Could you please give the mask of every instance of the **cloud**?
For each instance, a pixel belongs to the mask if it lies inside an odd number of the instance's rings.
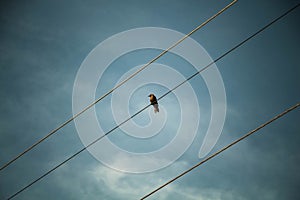
[[[181,161],[176,163],[172,166],[160,171],[156,173],[141,174],[137,175],[129,174],[116,171],[101,165],[96,167],[89,172],[90,178],[94,179],[99,187],[103,187],[103,184],[107,189],[109,194],[113,194],[120,199],[138,199],[144,196],[177,175],[188,167],[186,162]],[[149,199],[154,199],[167,200],[171,199],[178,200],[182,199],[191,200],[204,200],[238,199],[240,200],[245,199],[241,195],[237,193],[233,190],[227,190],[220,188],[198,187],[196,183],[185,184],[175,181],[166,187],[162,189],[156,193],[150,196]]]
[[[110,194],[116,194],[124,199],[135,199],[140,198],[146,194],[153,190],[156,185],[161,184],[168,180],[170,175],[166,175],[166,170],[162,170],[156,173],[136,174],[131,174],[119,172],[101,165],[94,168],[90,173],[95,180],[99,183],[104,184],[108,189]],[[167,174],[174,173],[175,168],[180,169],[178,168],[182,168],[187,165],[184,161],[176,164],[177,165],[170,168],[174,169]],[[164,192],[159,195],[163,197],[167,195]],[[168,192],[172,186],[167,188]]]

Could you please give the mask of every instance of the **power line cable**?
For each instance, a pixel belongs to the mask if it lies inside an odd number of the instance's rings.
[[[156,61],[161,57],[164,55],[183,41],[201,28],[207,24],[226,10],[238,1],[239,0],[234,0],[229,4],[222,9],[193,30],[161,53],[139,69],[124,80],[118,84],[109,91],[100,97],[95,101],[91,104],[89,105],[81,111],[74,115],[69,119],[56,128],[54,129],[45,136],[36,142],[18,155],[14,158],[5,164],[0,168],[0,171],[7,167],[21,157],[32,149],[36,146],[61,129],[72,121],[86,111],[110,94],[115,90],[131,79],[143,70]]]
[[[16,196],[40,180],[45,177],[58,168],[70,160],[78,155],[85,150],[99,141],[104,137],[108,135],[115,130],[124,124],[128,121],[136,116],[142,112],[150,106],[152,105],[150,104],[145,107],[131,116],[127,119],[97,139],[86,146],[53,168],[41,176],[30,183],[8,198],[9,199],[10,199]],[[298,5],[289,10],[285,13],[274,20],[241,42],[220,56],[214,61],[191,76],[187,79],[176,86],[164,94],[160,97],[159,96],[158,101],[167,95],[171,92],[179,87],[189,80],[191,79],[209,67],[214,63],[218,61],[230,53],[235,50],[260,33],[280,19],[282,18],[293,10],[297,8],[300,4],[298,4]]]
[[[274,117],[268,121],[262,124],[258,127],[249,132],[233,142],[219,150],[205,159],[201,161],[192,167],[180,174],[174,178],[170,180],[156,189],[141,198],[141,200],[143,200],[147,198],[155,193],[173,182],[183,176],[190,172],[201,165],[218,155],[224,151],[253,134],[263,128],[269,124],[282,117],[291,111],[295,109],[300,106],[300,102],[295,105],[289,108],[278,115]]]
[[[205,67],[200,70],[196,73],[189,77],[184,81],[165,94],[161,96],[158,100],[162,98],[174,90],[200,73],[208,68],[212,65],[217,62],[221,59],[229,54],[233,51],[235,50],[253,38],[257,35],[262,32],[269,27],[294,10],[298,7],[299,7],[300,4],[297,4],[297,5],[293,7],[269,23],[247,38],[231,49],[222,55],[220,56],[215,60],[209,64]]]

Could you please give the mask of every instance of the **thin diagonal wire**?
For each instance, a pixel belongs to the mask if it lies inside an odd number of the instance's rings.
[[[131,79],[139,73],[157,60],[164,55],[183,41],[201,28],[207,24],[226,10],[238,1],[239,0],[234,0],[229,4],[197,27],[190,32],[168,48],[161,53],[139,69],[134,73],[118,84],[91,104],[78,113],[74,115],[69,119],[56,128],[54,129],[45,136],[18,155],[0,168],[0,171],[7,167],[8,166],[28,152],[36,146],[61,129],[72,121],[86,111],[110,94],[115,90]]]
[[[174,90],[190,80],[197,75],[213,65],[215,63],[229,54],[247,42],[253,38],[257,35],[264,31],[264,30],[268,28],[275,23],[294,10],[298,7],[300,6],[300,3],[298,4],[287,11],[269,23],[265,26],[260,29],[256,32],[241,42],[225,53],[210,63],[205,67],[200,70],[191,76],[189,77],[184,81],[176,86],[171,90],[170,90],[159,98],[157,99],[159,100],[170,93]]]
[[[86,149],[102,139],[103,138],[108,135],[115,130],[137,115],[142,112],[150,106],[152,105],[150,104],[145,107],[124,121],[103,135],[91,143],[74,154],[61,163],[56,166],[47,172],[46,173],[30,183],[14,194],[7,199],[10,199],[16,196],[20,193],[28,188],[58,168],[70,160],[75,157]],[[299,6],[299,3],[298,5],[294,7],[268,24],[253,34],[243,41],[238,44],[234,47],[219,57],[213,62],[194,74],[187,79],[188,80],[192,79],[194,77],[202,71],[206,69],[214,63],[218,61],[239,47],[264,30],[269,27],[277,21]],[[164,97],[172,91],[176,89],[186,82],[186,80],[185,80],[169,91],[160,97],[158,100],[163,98]]]
[[[10,196],[8,199],[12,199],[13,198],[31,186],[54,171],[58,168],[62,166],[63,164],[67,163],[67,162],[75,157],[85,150],[99,141],[103,138],[108,135],[122,125],[137,115],[142,112],[150,106],[152,105],[150,103],[149,105],[145,107],[133,115],[129,118],[124,121],[120,124],[115,127],[100,137],[98,138],[94,141],[89,144],[85,147],[81,149],[71,156],[53,168],[44,174],[27,185],[21,189],[17,192]]]
[[[186,174],[190,172],[201,165],[218,155],[231,147],[241,141],[258,131],[276,120],[282,117],[291,111],[295,109],[300,106],[300,103],[298,103],[293,106],[289,108],[283,112],[278,115],[274,117],[268,121],[262,124],[258,127],[249,132],[233,142],[219,150],[205,159],[201,161],[192,167],[180,174],[174,178],[170,180],[156,189],[146,195],[139,200],[143,200],[147,198],[155,193],[173,182]]]

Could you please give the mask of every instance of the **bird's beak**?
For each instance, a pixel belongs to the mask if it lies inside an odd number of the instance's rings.
[[[148,95],[149,98],[151,95]]]

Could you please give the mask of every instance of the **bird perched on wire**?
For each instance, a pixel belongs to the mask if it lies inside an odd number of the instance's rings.
[[[151,94],[147,97],[150,97],[150,102],[152,106],[153,104],[154,110],[155,113],[159,112],[159,109],[157,99],[155,95],[153,94]]]

